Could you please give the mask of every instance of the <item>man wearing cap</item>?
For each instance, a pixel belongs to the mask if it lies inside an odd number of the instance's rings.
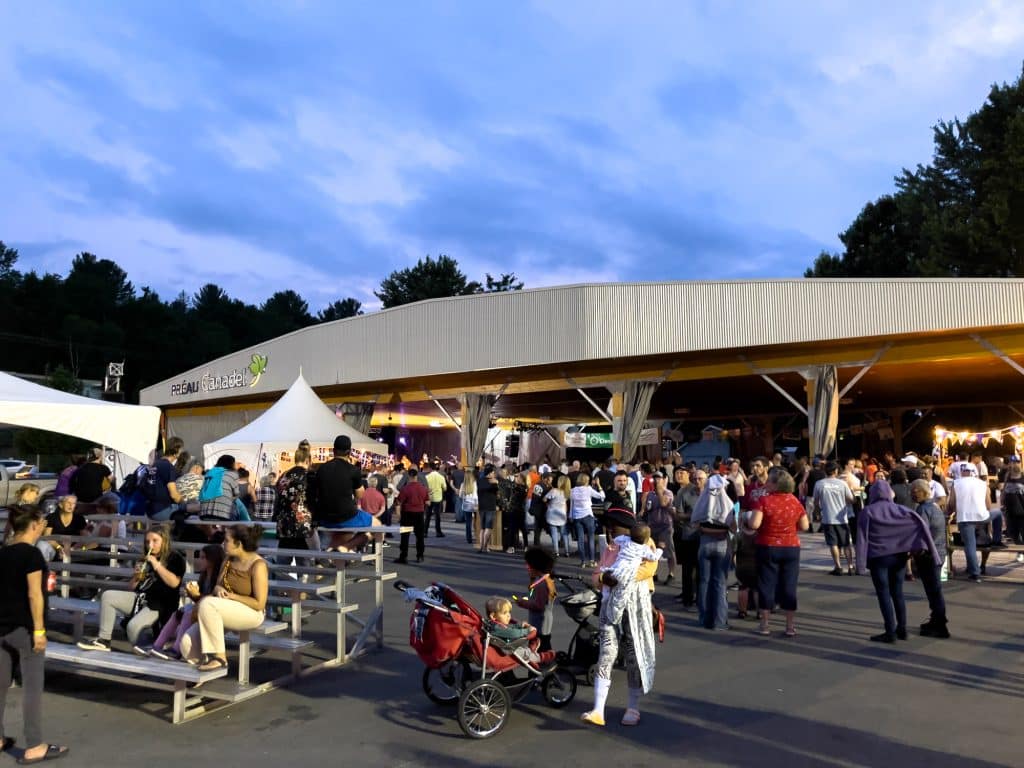
[[[908,453],[901,460],[906,473],[908,483],[911,483],[918,479],[922,479],[924,475],[923,469],[920,465],[920,461],[917,455],[913,453]]]
[[[352,463],[351,452],[351,440],[346,434],[335,437],[333,449],[334,458],[320,467],[312,479],[313,492],[311,500],[313,521],[317,528],[336,531],[348,527],[369,527],[375,524],[375,519],[368,513],[357,508],[357,502],[364,493],[360,468]],[[336,533],[331,536],[329,548],[347,551],[363,546],[368,537],[364,534],[350,534]]]
[[[977,530],[987,526],[990,516],[987,506],[987,485],[977,477],[977,470],[973,464],[964,461],[959,468],[959,476],[954,480],[949,495],[947,508],[951,517],[955,516],[967,563],[968,578],[975,582],[982,582],[977,551]]]

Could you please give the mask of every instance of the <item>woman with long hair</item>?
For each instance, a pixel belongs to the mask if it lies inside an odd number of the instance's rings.
[[[227,667],[225,630],[242,631],[255,629],[264,621],[268,589],[268,565],[258,553],[262,527],[235,525],[227,529],[224,541],[225,561],[212,594],[199,601],[197,621],[181,639],[181,656],[191,663],[198,663],[200,671],[211,671]]]
[[[179,589],[187,566],[182,555],[172,550],[169,526],[163,525],[150,529],[145,536],[146,555],[138,564],[130,583],[131,590],[106,590],[100,596],[100,626],[98,637],[79,642],[77,646],[85,650],[109,651],[116,619],[120,614],[127,618],[126,630],[129,642],[134,646],[139,644],[140,634],[144,631],[159,631],[177,609],[180,601]]]
[[[547,505],[546,518],[553,545],[555,556],[559,555],[559,541],[563,541],[565,557],[569,557],[569,538],[567,530],[568,514],[568,506],[572,488],[569,476],[559,475],[556,485],[545,494],[544,499]]]
[[[224,548],[214,543],[203,547],[196,555],[196,568],[199,575],[198,580],[187,584],[185,590],[187,595],[193,602],[177,610],[165,625],[151,647],[145,648],[136,646],[134,650],[141,655],[146,654],[166,660],[172,660],[181,658],[180,646],[182,637],[195,622],[196,616],[195,606],[203,598],[212,594],[220,575],[224,558]]]

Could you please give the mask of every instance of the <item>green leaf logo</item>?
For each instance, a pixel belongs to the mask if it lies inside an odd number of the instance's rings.
[[[258,354],[253,354],[248,368],[254,377],[249,386],[254,387],[259,381],[263,373],[267,370],[268,356],[262,356]]]

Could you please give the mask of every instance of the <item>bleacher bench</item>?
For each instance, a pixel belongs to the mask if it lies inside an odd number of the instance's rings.
[[[142,657],[127,653],[87,651],[70,644],[48,642],[46,652],[47,664],[70,672],[100,679],[159,690],[169,690],[173,692],[172,709],[172,723],[177,724],[186,721],[186,707],[189,685],[194,686],[227,676],[226,668],[204,672],[188,664]]]

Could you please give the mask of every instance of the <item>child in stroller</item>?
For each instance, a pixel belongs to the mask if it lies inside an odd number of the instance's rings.
[[[444,584],[436,583],[422,590],[398,580],[395,584],[415,606],[410,621],[410,644],[426,666],[422,681],[424,692],[437,704],[456,704],[459,724],[465,734],[475,738],[486,738],[499,732],[505,725],[513,702],[525,698],[532,690],[539,689],[547,703],[554,707],[565,707],[576,694],[576,677],[559,664],[560,654],[550,651],[538,653],[539,640],[535,628],[512,624],[510,617],[511,603],[502,597],[487,602],[487,620],[463,597]]]

